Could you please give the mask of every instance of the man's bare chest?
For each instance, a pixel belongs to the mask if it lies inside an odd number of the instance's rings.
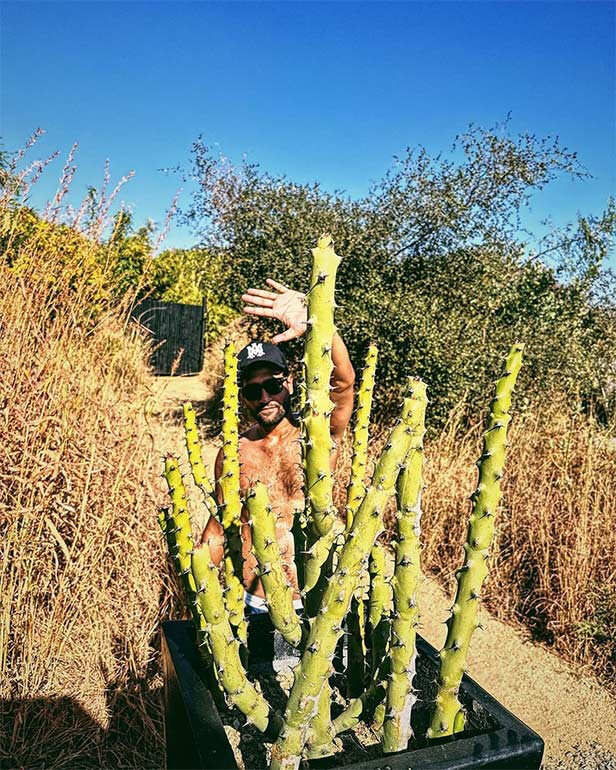
[[[298,440],[292,440],[271,448],[263,448],[259,442],[244,441],[240,443],[239,451],[240,467],[240,485],[243,493],[247,492],[250,487],[259,481],[267,486],[272,505],[281,505],[285,507],[291,501],[303,496],[302,488],[303,476],[300,445]]]

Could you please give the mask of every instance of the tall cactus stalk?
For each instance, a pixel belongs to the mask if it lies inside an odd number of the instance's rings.
[[[196,586],[198,606],[206,622],[206,629],[218,677],[231,702],[246,716],[247,721],[265,733],[272,718],[276,719],[262,694],[253,683],[249,681],[239,656],[239,642],[235,639],[224,608],[222,591],[218,578],[218,570],[212,562],[208,546],[204,545],[193,552],[191,566],[194,582]]]
[[[172,514],[167,514],[165,529],[170,547],[175,544],[175,552],[170,551],[177,561],[178,572],[186,584],[188,590],[194,592],[195,588],[190,571],[190,559],[194,545],[186,492],[177,459],[169,454],[165,459],[165,468],[164,473],[167,483],[172,504]]]
[[[189,461],[195,486],[201,491],[205,505],[207,513],[215,516],[217,511],[217,506],[214,496],[214,490],[203,463],[201,452],[200,442],[196,425],[196,418],[194,408],[190,402],[183,403],[183,411],[185,439]]]
[[[312,621],[305,649],[297,669],[284,716],[284,725],[277,742],[272,749],[271,769],[276,770],[288,770],[299,767],[299,758],[306,742],[306,735],[318,704],[325,679],[332,673],[335,648],[342,631],[342,622],[346,614],[359,579],[359,574],[366,562],[371,548],[382,526],[382,511],[394,491],[397,478],[411,445],[413,435],[419,428],[417,416],[421,401],[414,393],[412,380],[409,395],[405,400],[402,417],[393,430],[376,467],[373,480],[358,511],[351,531],[343,548],[334,574],[325,591],[320,612]]]
[[[488,561],[494,530],[494,522],[501,497],[501,481],[505,459],[507,430],[511,417],[509,412],[512,393],[522,360],[522,345],[514,345],[507,356],[504,374],[496,381],[496,393],[490,407],[487,429],[484,433],[483,450],[478,462],[479,474],[477,489],[472,496],[473,505],[468,528],[464,564],[457,573],[457,589],[451,616],[448,621],[448,631],[444,647],[440,653],[439,687],[436,699],[436,706],[427,737],[438,737],[450,735],[464,728],[465,716],[457,695],[464,671],[471,636],[477,627],[477,614],[482,585],[488,573]]]
[[[365,486],[366,468],[368,456],[368,445],[369,425],[375,378],[376,365],[378,357],[378,348],[372,343],[368,348],[357,397],[357,404],[353,437],[353,451],[351,465],[351,475],[347,494],[345,531],[350,531],[354,515],[365,494]]]
[[[232,524],[239,527],[242,507],[241,502],[239,477],[240,471],[238,442],[239,438],[239,405],[238,364],[233,342],[228,342],[224,348],[224,380],[222,434],[223,444],[223,456],[222,471],[219,482],[223,500],[221,507],[223,511],[222,518],[223,529],[227,529]]]
[[[305,398],[302,416],[303,444],[308,521],[306,529],[306,552],[303,556],[304,573],[302,593],[306,598],[305,604],[308,614],[312,616],[320,604],[332,562],[333,549],[343,528],[333,503],[333,474],[331,468],[331,453],[333,446],[330,430],[330,417],[335,407],[330,397],[333,364],[331,354],[334,331],[334,292],[336,273],[340,259],[335,253],[330,235],[320,237],[313,252],[313,267],[308,295],[308,315],[304,361],[305,379]]]
[[[369,426],[378,350],[372,342],[368,348],[357,396],[357,404],[353,434],[353,449],[351,467],[351,475],[347,493],[345,533],[350,531],[355,513],[365,494],[365,484],[368,449]],[[349,696],[357,696],[362,692],[366,671],[366,626],[365,603],[369,595],[369,575],[362,570],[358,587],[353,598],[347,622],[349,632],[348,643],[347,690]]]
[[[340,259],[335,253],[330,236],[322,236],[313,250],[313,266],[310,289],[308,296],[308,314],[304,362],[306,370],[306,396],[303,419],[306,430],[306,493],[310,501],[312,525],[317,535],[322,536],[328,533],[336,520],[336,513],[332,502],[333,486],[333,476],[330,465],[332,442],[330,434],[330,417],[335,406],[330,398],[330,383],[333,366],[331,353],[334,330],[334,291],[336,274]]]
[[[273,624],[293,648],[298,646],[302,636],[302,631],[300,621],[293,606],[293,590],[285,577],[276,533],[275,520],[265,485],[258,482],[250,491],[246,498],[252,532],[253,549],[259,565],[259,573],[270,611],[270,616]]]
[[[418,622],[418,610],[417,591],[421,575],[420,562],[420,534],[424,428],[422,415],[422,427],[415,436],[415,442],[404,469],[398,478],[397,485],[398,510],[397,517],[397,535],[393,584],[394,612],[389,650],[390,677],[387,689],[382,745],[385,752],[396,752],[404,750],[413,734],[411,727],[411,712],[416,700],[413,682],[416,671],[416,629]]]
[[[229,341],[224,348],[224,380],[222,434],[223,442],[223,453],[222,472],[219,482],[222,499],[221,507],[224,536],[224,573],[227,590],[226,603],[229,613],[229,620],[236,629],[239,640],[247,642],[247,626],[244,616],[244,588],[238,575],[242,575],[242,554],[240,533],[242,504],[240,495],[239,430],[239,406],[238,365],[234,344]]]

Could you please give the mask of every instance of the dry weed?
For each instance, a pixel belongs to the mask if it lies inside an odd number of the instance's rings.
[[[1,212],[0,299],[0,443],[3,459],[0,481],[0,695],[3,729],[0,758],[7,767],[163,766],[164,744],[156,636],[159,618],[168,614],[170,601],[162,547],[156,528],[150,482],[153,472],[152,446],[142,414],[150,383],[144,342],[126,327],[127,307],[105,307],[104,277],[95,254],[97,244],[77,231],[44,222],[24,237],[20,208],[8,197]]]

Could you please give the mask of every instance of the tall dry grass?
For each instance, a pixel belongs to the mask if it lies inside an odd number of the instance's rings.
[[[127,306],[109,307],[105,302],[105,265],[101,266],[99,243],[78,229],[41,221],[24,236],[24,212],[9,193],[0,203],[1,241],[5,252],[0,255],[0,598],[0,696],[2,724],[0,758],[5,767],[152,767],[164,765],[164,745],[156,632],[160,616],[168,613],[169,598],[161,542],[155,526],[152,481],[154,472],[152,442],[142,411],[152,380],[145,363],[146,345],[126,324]],[[106,210],[99,210],[93,226],[101,227]]]
[[[568,403],[555,400],[514,414],[503,482],[503,504],[498,515],[489,576],[483,591],[483,603],[495,616],[526,629],[532,637],[613,687],[616,664],[616,451],[613,432],[599,426],[591,417],[572,412]],[[443,432],[426,446],[426,487],[423,504],[424,571],[434,576],[453,593],[455,586],[454,572],[461,565],[470,503],[468,497],[476,485],[477,471],[474,463],[481,451],[481,424],[463,433],[454,418]]]
[[[555,396],[551,402],[513,411],[502,489],[502,505],[498,514],[488,577],[484,585],[482,601],[493,615],[516,627],[616,692],[616,428],[601,427],[592,417],[571,410],[571,405]],[[437,580],[453,596],[456,588],[455,573],[463,562],[471,495],[477,483],[476,459],[481,455],[483,421],[464,429],[459,418],[462,410],[454,410],[444,430],[436,437],[425,441],[424,490],[422,501],[423,573]],[[348,432],[342,443],[336,476],[335,503],[343,511],[351,454],[351,440]],[[374,462],[388,434],[381,426],[373,426],[369,452]],[[393,501],[385,512],[386,530],[381,539],[391,541],[395,523]]]

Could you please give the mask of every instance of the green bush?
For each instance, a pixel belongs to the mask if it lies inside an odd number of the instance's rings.
[[[200,183],[186,219],[200,235],[206,251],[223,255],[219,299],[238,310],[242,291],[273,277],[296,289],[308,290],[312,246],[320,232],[332,233],[337,253],[343,256],[337,280],[337,322],[356,367],[360,366],[368,341],[375,340],[381,349],[375,407],[382,418],[398,402],[407,373],[419,374],[429,383],[433,425],[442,424],[451,408],[463,400],[474,413],[481,404],[504,352],[515,339],[527,344],[519,392],[531,400],[555,389],[570,394],[572,408],[591,407],[608,419],[614,414],[616,319],[614,277],[602,265],[613,243],[616,209],[612,200],[601,217],[583,218],[565,232],[552,231],[534,256],[520,234],[518,216],[534,192],[561,174],[585,177],[576,157],[553,140],[524,135],[511,140],[500,128],[492,131],[472,127],[454,143],[456,161],[430,157],[424,150],[407,152],[365,198],[353,201],[343,194],[324,192],[318,184],[297,184],[284,177],[272,176],[253,163],[234,168],[214,156],[200,140],[194,147],[194,175]]]

